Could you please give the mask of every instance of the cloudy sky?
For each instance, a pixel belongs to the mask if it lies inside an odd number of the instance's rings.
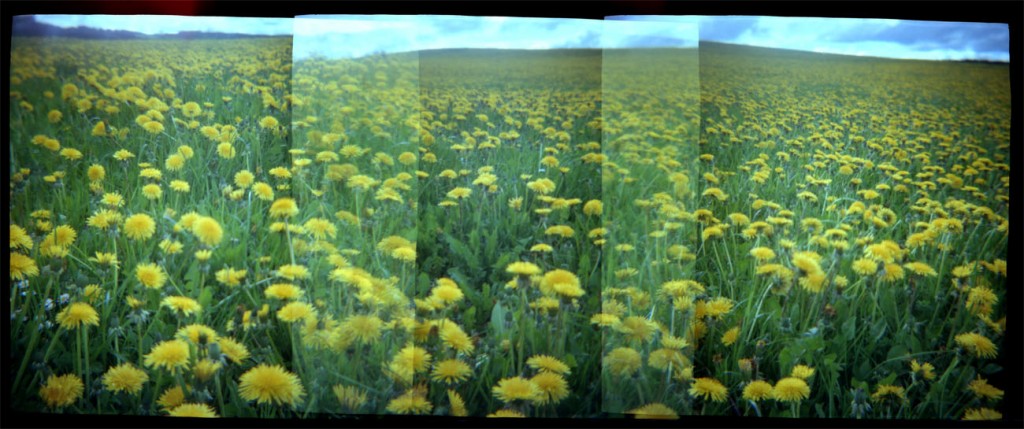
[[[295,19],[273,18],[197,17],[142,15],[130,16],[108,15],[35,15],[38,21],[62,27],[88,26],[96,28],[129,30],[147,34],[175,33],[179,31],[206,31],[274,35],[296,34],[294,54],[299,59],[316,53],[330,57],[355,57],[377,52],[398,52],[425,49],[468,48],[542,49],[571,47],[584,48],[606,48],[667,46],[686,47],[695,46],[698,27],[700,40],[830,53],[895,58],[945,60],[973,59],[1009,61],[1009,28],[1004,24],[916,21],[884,19],[718,16],[619,16],[601,20],[414,15],[305,15]]]
[[[289,35],[292,30],[291,18],[253,18],[189,16],[149,15],[35,15],[36,21],[66,28],[81,26],[112,30],[126,30],[150,35],[159,34],[172,34],[181,31],[199,31],[267,35]]]
[[[700,40],[768,47],[840,54],[912,59],[945,60],[975,59],[1001,61],[1009,61],[1009,30],[1006,24],[896,20],[885,19],[714,16],[621,16],[608,18],[612,20],[678,22],[698,23]]]
[[[528,49],[647,47],[661,46],[692,47],[697,45],[696,25],[675,23],[641,23],[621,21],[615,22],[596,20],[423,15],[308,15],[295,17],[293,56],[299,59],[315,54],[331,57],[356,57],[378,52],[398,52],[433,49],[464,48]]]

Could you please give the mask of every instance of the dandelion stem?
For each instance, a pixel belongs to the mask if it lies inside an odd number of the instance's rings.
[[[295,261],[294,250],[292,244],[292,240],[290,234],[290,226],[286,222],[285,228],[291,264],[295,266]]]
[[[89,350],[89,339],[87,331],[87,328],[84,324],[80,330],[80,334],[83,339],[84,347],[84,359],[85,371],[84,375],[85,383],[85,390],[87,396],[89,394],[91,387],[90,355]]]
[[[82,374],[82,346],[81,329],[76,331],[76,344],[75,357],[76,355],[75,369],[77,374]]]

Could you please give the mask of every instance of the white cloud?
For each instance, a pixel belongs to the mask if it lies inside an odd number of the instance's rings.
[[[83,26],[111,30],[126,30],[149,35],[162,34],[171,34],[183,31],[194,31],[273,35],[289,35],[292,29],[291,18],[250,18],[160,15],[35,15],[36,21],[65,28]]]
[[[935,40],[934,46],[924,46],[906,41],[896,40],[891,30],[899,29],[905,40],[908,32],[923,37],[920,32],[928,29],[933,37],[939,28],[949,28],[951,24],[957,28],[977,30],[984,27],[992,30],[991,24],[913,21],[886,19],[834,18],[747,16],[615,16],[608,18],[614,20],[652,22],[693,22],[699,25],[700,40],[774,48],[799,50],[826,53],[894,58],[943,60],[980,59],[1009,61],[1009,52],[978,52],[970,47],[971,43],[979,41],[970,39],[966,32],[953,31],[945,40]]]
[[[601,46],[605,48],[624,48],[657,46],[662,47],[696,47],[698,43],[698,28],[695,23],[686,21],[672,22],[639,22],[628,20],[606,20],[603,29]]]
[[[356,57],[375,52],[398,52],[422,50],[464,48],[527,49],[545,49],[566,47],[583,48],[600,48],[603,21],[599,20],[425,15],[314,15],[295,17],[296,40],[293,52],[296,58],[303,58],[316,52],[331,57]],[[349,38],[341,37],[346,33],[352,34]],[[351,43],[340,43],[344,39]],[[358,40],[353,38],[358,32]]]

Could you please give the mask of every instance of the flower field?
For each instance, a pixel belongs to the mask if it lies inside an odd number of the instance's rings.
[[[508,51],[452,50],[293,61],[291,37],[190,41],[93,41],[16,38],[12,44],[10,114],[11,406],[31,412],[281,418],[379,414],[509,417],[609,417],[666,418],[705,415],[763,417],[999,419],[1004,386],[998,362],[1006,320],[1010,106],[1008,68],[1002,65],[885,60],[708,44],[695,49]]]
[[[997,358],[1005,325],[1006,264],[1009,168],[1009,100],[1007,67],[986,64],[940,63],[833,56],[708,43],[700,45],[700,136],[697,157],[678,160],[680,165],[669,169],[653,154],[616,181],[667,194],[635,194],[633,215],[646,207],[647,217],[626,227],[637,237],[618,250],[636,262],[605,265],[603,319],[612,338],[604,358],[606,383],[621,390],[604,392],[623,408],[638,406],[654,415],[688,414],[792,417],[996,419],[1003,390]],[[679,274],[664,266],[690,261],[695,265]],[[653,270],[649,280],[627,280]],[[644,181],[641,171],[656,177]]]

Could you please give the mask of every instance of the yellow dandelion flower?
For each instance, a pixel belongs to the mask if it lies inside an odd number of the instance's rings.
[[[502,378],[492,390],[494,396],[505,403],[509,403],[518,400],[535,401],[542,393],[538,386],[530,380],[520,377]]]
[[[372,344],[380,338],[383,332],[384,322],[378,317],[374,315],[354,315],[347,318],[342,325],[346,330],[353,333],[354,339],[363,344]]]
[[[549,253],[553,251],[553,247],[549,245],[544,243],[533,245],[530,250],[532,252],[538,252]]]
[[[309,235],[318,240],[323,240],[328,237],[335,238],[337,231],[336,227],[329,220],[322,218],[312,218],[305,223],[304,227]]]
[[[144,384],[150,379],[146,372],[136,367],[130,363],[125,363],[111,368],[103,375],[102,381],[105,389],[114,392],[124,392],[135,395],[140,393]]]
[[[869,276],[875,274],[878,269],[878,262],[870,259],[865,258],[861,258],[854,261],[852,267],[854,272],[859,275],[864,276]]]
[[[472,190],[470,188],[460,187],[456,187],[447,193],[448,198],[456,199],[461,199],[469,197],[472,193]]]
[[[506,272],[518,275],[527,277],[540,274],[541,270],[538,266],[532,263],[526,262],[513,262],[506,267]]]
[[[223,366],[222,362],[206,358],[197,361],[193,369],[195,376],[201,381],[209,381],[217,371]]]
[[[562,296],[569,298],[578,298],[586,293],[580,286],[579,280],[574,273],[561,269],[557,269],[546,273],[541,280],[541,287],[542,291],[550,291]]]
[[[968,385],[968,389],[972,392],[979,398],[983,398],[991,400],[1000,400],[1004,395],[1004,391],[988,384],[987,379],[983,379],[979,375],[976,379],[971,381]]]
[[[260,128],[269,129],[276,128],[280,125],[277,119],[271,116],[266,116],[259,121]]]
[[[136,277],[145,287],[153,289],[158,289],[162,287],[166,280],[166,275],[162,268],[156,264],[151,263],[147,264],[141,264],[136,267]]]
[[[97,312],[89,303],[78,302],[70,305],[60,312],[57,316],[58,323],[65,329],[73,329],[81,327],[83,325],[88,325],[99,326],[99,317]]]
[[[231,159],[235,157],[237,153],[235,147],[231,143],[223,142],[217,145],[217,152],[220,157],[226,159]]]
[[[288,323],[292,323],[308,319],[317,317],[317,311],[311,304],[303,302],[291,302],[280,309],[277,314],[277,317],[281,320]]]
[[[621,324],[616,329],[625,335],[628,340],[644,342],[651,340],[657,329],[657,325],[653,322],[642,316],[630,316],[623,320]]]
[[[888,399],[893,401],[905,399],[904,392],[904,388],[900,386],[880,384],[877,387],[875,392],[871,396],[872,401],[876,402],[880,402]]]
[[[452,384],[461,382],[467,379],[473,372],[467,363],[457,359],[448,359],[435,363],[433,371],[431,373],[431,379],[435,381],[441,381],[448,384]]]
[[[94,164],[89,167],[87,171],[87,175],[90,180],[94,182],[101,181],[105,178],[105,170],[103,166],[98,164]]]
[[[773,390],[772,385],[762,380],[756,380],[744,387],[742,395],[744,399],[752,401],[759,401],[772,398]]]
[[[1002,414],[989,408],[974,408],[966,410],[962,420],[1002,420]]]
[[[711,399],[715,402],[723,402],[727,399],[728,391],[726,387],[720,382],[713,378],[704,377],[695,379],[691,387],[688,392],[691,396],[703,398],[705,400]]]
[[[78,376],[74,374],[60,375],[62,376],[52,375],[49,376],[45,385],[39,391],[39,395],[50,408],[62,408],[74,404],[77,400],[81,398],[84,391],[84,384]]]
[[[188,344],[181,340],[168,340],[156,345],[151,349],[150,353],[145,356],[144,362],[147,367],[162,367],[174,374],[180,368],[187,367],[190,353]]]
[[[635,419],[678,419],[679,417],[675,411],[669,407],[661,403],[652,403],[627,411],[626,414],[633,414]]]
[[[777,401],[790,402],[796,402],[808,398],[810,394],[810,389],[805,380],[794,377],[788,377],[779,380],[773,388],[773,396]]]
[[[279,283],[267,287],[264,292],[266,297],[281,300],[293,300],[302,297],[304,293],[302,289],[292,284],[284,283]]]
[[[792,370],[790,376],[806,380],[814,374],[814,369],[808,366],[800,364],[802,365],[796,365]]]
[[[158,134],[164,131],[164,127],[162,123],[154,120],[155,121],[149,121],[142,125],[144,129],[148,132],[152,134]]]
[[[32,239],[24,229],[18,225],[10,224],[9,245],[10,249],[18,249],[31,250],[33,246],[33,242]]]
[[[219,337],[217,340],[222,352],[228,359],[237,364],[241,364],[246,359],[250,356],[248,349],[242,344],[229,337]]]
[[[202,216],[192,222],[191,231],[200,241],[206,245],[211,247],[220,243],[223,237],[223,230],[217,221],[210,217]]]
[[[541,372],[530,379],[531,382],[536,385],[540,392],[534,401],[538,404],[556,404],[566,398],[569,394],[568,382],[564,379],[562,375],[552,372]]]
[[[142,187],[142,193],[144,197],[150,200],[154,200],[159,199],[162,195],[162,190],[160,186],[156,184],[148,184]]]
[[[342,384],[338,384],[333,387],[332,390],[341,405],[350,410],[357,410],[367,402],[367,393],[359,388],[352,386],[346,386]]]
[[[303,279],[309,278],[310,276],[309,270],[305,266],[294,264],[287,264],[277,268],[277,275],[288,280]]]
[[[386,407],[387,411],[397,414],[428,414],[433,408],[432,404],[428,401],[424,395],[415,389],[411,389],[398,397],[391,400]]]
[[[525,418],[526,416],[521,412],[516,410],[510,409],[502,409],[497,411],[486,416],[488,418]]]
[[[35,260],[23,254],[15,252],[10,252],[10,278],[13,280],[21,280],[32,277],[38,276],[40,272],[36,263]]]
[[[163,409],[168,411],[184,403],[185,397],[184,391],[181,386],[174,386],[167,389],[162,393],[157,402]]]
[[[457,417],[463,417],[468,416],[468,412],[465,406],[465,403],[462,397],[456,391],[449,389],[447,393],[449,399],[450,407],[450,415]]]
[[[431,296],[447,304],[458,302],[464,298],[464,294],[454,282],[442,284],[439,281],[439,285],[435,287],[431,290]]]
[[[997,347],[992,341],[983,335],[971,332],[973,333],[968,333],[960,334],[955,337],[955,341],[964,349],[973,353],[976,357],[993,358],[997,356]]]
[[[102,196],[101,201],[104,204],[111,207],[119,207],[123,206],[124,202],[123,198],[120,194],[116,193],[107,193]]]
[[[194,299],[182,296],[168,296],[162,301],[161,305],[172,309],[181,313],[186,316],[198,313],[201,311],[201,305]]]
[[[642,359],[640,353],[633,349],[625,347],[620,347],[613,350],[603,358],[603,364],[606,369],[614,375],[621,377],[629,377],[636,373],[640,368],[642,364]]]
[[[184,167],[186,159],[183,155],[179,154],[171,154],[165,161],[165,167],[170,171],[179,171]]]
[[[206,404],[196,403],[183,403],[173,408],[168,411],[169,415],[173,417],[211,418],[215,418],[219,417],[213,408]]]
[[[721,340],[722,344],[728,347],[734,344],[737,340],[739,336],[740,332],[740,327],[733,327],[727,331],[722,335]]]
[[[527,365],[534,369],[544,372],[549,372],[566,375],[571,373],[569,366],[556,358],[546,355],[535,355],[526,360]]]
[[[143,213],[139,213],[126,218],[124,222],[124,230],[126,235],[130,238],[137,240],[143,240],[152,237],[155,233],[156,224],[152,217]]]
[[[712,318],[719,319],[723,316],[731,311],[734,305],[733,301],[728,298],[723,297],[719,297],[705,303],[705,316]]]
[[[240,375],[238,393],[245,401],[255,401],[259,404],[270,403],[281,405],[293,405],[306,394],[299,377],[280,366],[272,366],[265,364],[261,364]]]
[[[77,232],[71,227],[67,225],[61,225],[54,229],[54,231],[50,234],[53,238],[53,244],[60,247],[67,248],[71,246],[77,237]]]
[[[934,379],[935,375],[934,370],[935,369],[933,365],[927,362],[920,365],[916,359],[910,362],[912,372],[916,373],[920,372],[922,376],[925,380],[929,380]]]
[[[294,199],[290,198],[281,198],[273,202],[269,210],[271,217],[276,218],[286,218],[294,216],[298,214],[299,210]]]
[[[470,336],[463,331],[457,324],[446,321],[441,326],[439,330],[439,336],[445,345],[461,353],[471,353],[475,347]]]

